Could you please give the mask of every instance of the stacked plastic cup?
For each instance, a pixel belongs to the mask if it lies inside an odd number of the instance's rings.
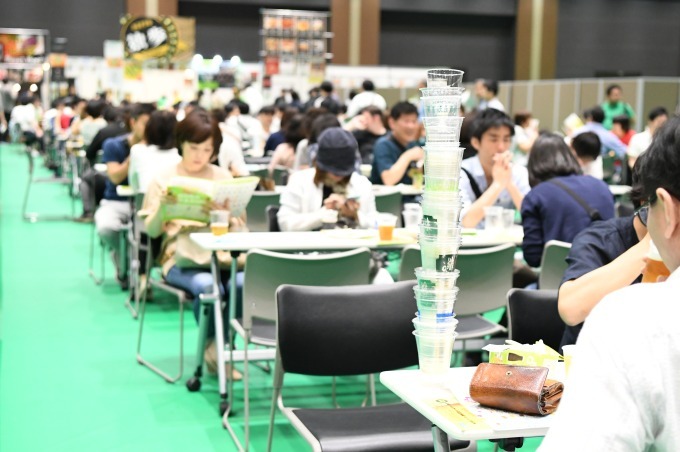
[[[462,200],[459,190],[460,172],[464,148],[460,148],[460,132],[463,119],[459,114],[463,89],[460,87],[463,71],[445,68],[427,70],[427,88],[421,88],[424,115],[422,119],[426,130],[425,159],[425,180],[422,204],[423,217],[419,229],[419,242],[421,250],[422,267],[415,270],[418,285],[413,287],[418,311],[413,321],[419,356],[419,367],[423,373],[436,379],[445,376],[450,364],[456,333],[455,302],[458,291],[456,284],[459,273],[455,268],[457,255],[462,242],[460,223],[460,213],[462,209]]]

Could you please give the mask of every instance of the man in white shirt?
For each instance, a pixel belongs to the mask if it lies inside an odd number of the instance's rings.
[[[651,144],[652,138],[657,129],[668,119],[668,111],[663,107],[656,107],[649,112],[648,119],[648,126],[644,131],[637,134],[632,137],[628,147],[627,156],[628,154],[628,163],[629,167],[633,167],[637,159],[649,146]]]
[[[385,111],[387,105],[384,97],[379,94],[374,92],[375,86],[371,80],[365,80],[362,84],[363,91],[355,96],[350,102],[347,109],[347,117],[352,118],[358,114],[364,107],[373,106],[378,107],[381,111]]]
[[[550,430],[539,449],[545,451],[644,451],[680,451],[680,330],[677,325],[680,312],[678,297],[680,288],[680,142],[677,132],[680,128],[680,118],[673,118],[660,128],[648,150],[640,156],[637,169],[639,176],[633,193],[637,199],[643,201],[649,210],[647,226],[650,235],[671,275],[664,282],[631,285],[607,296],[592,310],[579,336],[570,375],[565,384],[565,393]]]
[[[498,90],[498,85],[497,81],[489,79],[478,79],[475,84],[475,94],[480,100],[477,109],[480,110],[485,110],[488,108],[492,108],[500,111],[505,112],[504,106],[497,96]]]
[[[460,188],[464,205],[461,215],[462,226],[470,228],[479,227],[484,217],[484,207],[495,206],[520,209],[523,197],[530,190],[527,168],[513,163],[510,148],[515,126],[506,114],[496,109],[488,109],[476,116],[472,129],[471,143],[478,153],[475,157],[465,159],[462,164]]]
[[[585,132],[576,136],[572,139],[565,138],[576,157],[582,169],[584,175],[588,175],[601,180],[603,179],[603,162],[600,154],[601,144],[599,137],[594,132]]]

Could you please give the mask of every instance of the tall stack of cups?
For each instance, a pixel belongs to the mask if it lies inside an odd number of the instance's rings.
[[[461,165],[464,148],[460,147],[459,137],[463,119],[459,114],[463,89],[460,85],[464,71],[453,69],[432,69],[427,71],[427,88],[422,88],[423,120],[426,131],[425,160],[425,184],[422,203],[423,215],[419,233],[419,242],[421,250],[422,266],[415,270],[418,285],[413,287],[418,311],[413,321],[419,356],[419,367],[424,374],[436,378],[444,376],[449,368],[456,334],[457,321],[454,312],[454,306],[458,290],[456,283],[459,273],[455,268],[457,255],[462,241],[460,222],[462,203],[459,187]]]

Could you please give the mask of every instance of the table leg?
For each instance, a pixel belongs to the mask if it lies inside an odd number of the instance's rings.
[[[432,431],[434,447],[434,452],[449,452],[450,450],[448,435],[436,425],[432,425]]]
[[[228,396],[226,386],[226,375],[224,367],[225,357],[225,351],[224,346],[225,342],[223,325],[222,310],[222,302],[219,288],[220,280],[219,262],[218,261],[217,252],[213,250],[211,261],[211,270],[213,278],[213,312],[215,324],[215,340],[216,344],[218,368],[217,369],[220,395],[222,400],[220,404],[220,415],[227,408],[226,403]]]

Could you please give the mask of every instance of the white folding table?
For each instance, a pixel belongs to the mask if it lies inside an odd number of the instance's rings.
[[[524,415],[482,407],[469,397],[469,384],[477,367],[450,368],[442,383],[435,383],[430,380],[419,370],[404,370],[381,372],[379,381],[425,417],[432,422],[435,451],[448,451],[448,435],[459,440],[498,440],[501,447],[512,447],[512,443],[519,446],[525,437],[545,436],[553,420],[553,415],[543,416]],[[560,363],[551,373],[550,378],[563,381],[564,369]],[[464,420],[459,416],[461,412],[467,415]]]

